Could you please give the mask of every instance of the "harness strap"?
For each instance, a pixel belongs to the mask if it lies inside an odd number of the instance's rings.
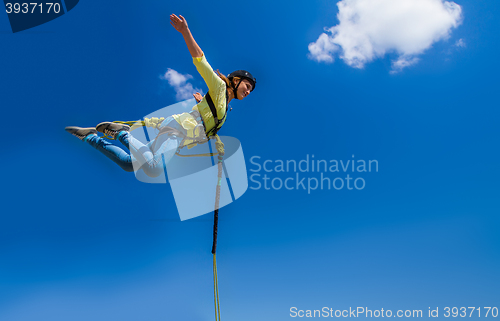
[[[217,133],[226,117],[228,110],[228,92],[226,89],[226,102],[225,111],[224,115],[220,121],[218,118],[217,111],[214,103],[211,97],[209,91],[205,96],[206,100],[211,112],[214,119],[215,126],[209,131],[205,133],[208,138],[209,136],[217,134]]]
[[[218,127],[219,123],[220,123],[218,117],[216,109],[215,104],[214,104],[209,92],[208,91],[205,97],[214,119],[215,127]]]

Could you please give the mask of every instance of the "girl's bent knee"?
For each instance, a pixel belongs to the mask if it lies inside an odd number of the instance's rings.
[[[153,178],[158,177],[163,171],[163,167],[159,165],[162,165],[160,164],[156,164],[156,166],[147,166],[150,164],[143,164],[146,165],[142,167],[143,170],[146,175]]]
[[[124,171],[129,172],[134,172],[134,168],[132,163],[124,163],[126,164],[121,164],[119,165]]]

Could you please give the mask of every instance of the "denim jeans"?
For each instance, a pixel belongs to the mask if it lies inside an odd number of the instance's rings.
[[[91,145],[117,164],[123,169],[128,172],[141,169],[150,177],[158,177],[163,171],[165,167],[181,145],[183,138],[172,134],[162,134],[147,144],[145,144],[133,137],[131,133],[127,131],[120,131],[117,136],[116,139],[129,149],[130,154],[121,148],[114,145],[106,140],[95,135],[89,135],[85,140]],[[159,129],[166,126],[173,127],[182,134],[186,133],[185,129],[181,126],[170,116],[165,119],[161,124]],[[163,164],[162,157],[164,158],[165,164]],[[154,150],[150,149],[154,144]]]

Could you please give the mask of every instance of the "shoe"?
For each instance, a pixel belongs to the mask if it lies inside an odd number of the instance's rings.
[[[69,126],[65,128],[66,131],[83,141],[88,135],[95,134],[97,135],[97,130],[94,128],[84,128],[73,126]]]
[[[124,131],[128,131],[130,130],[130,126],[123,124],[108,122],[102,122],[96,126],[96,130],[115,139],[119,132]]]

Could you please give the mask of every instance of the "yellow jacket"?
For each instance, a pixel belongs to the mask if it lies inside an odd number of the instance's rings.
[[[225,121],[224,115],[226,114],[226,83],[215,73],[203,54],[202,57],[197,58],[193,58],[193,62],[208,87],[211,97],[216,109],[218,119],[222,120],[219,126],[222,126]],[[197,126],[201,122],[196,119],[188,112],[171,116],[187,131],[187,136],[184,142],[185,145],[193,142],[195,137],[199,137],[200,133],[200,129],[203,130],[203,126]],[[206,132],[209,132],[215,125],[215,121],[205,96],[204,96],[202,100],[191,109],[199,112],[204,122]]]

